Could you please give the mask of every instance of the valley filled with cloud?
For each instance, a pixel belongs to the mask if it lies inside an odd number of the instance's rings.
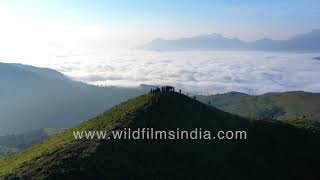
[[[320,90],[320,84],[318,79],[320,76],[320,61],[312,58],[319,56],[319,54],[311,53],[259,52],[261,51],[178,51],[166,52],[129,50],[127,51],[110,52],[106,51],[101,52],[69,53],[47,57],[51,61],[40,61],[28,62],[28,64],[52,68],[57,70],[67,75],[73,79],[96,85],[109,86],[136,86],[140,84],[146,84],[155,85],[168,84],[176,86],[192,94],[212,94],[233,91],[237,91],[252,94],[260,94],[268,92],[276,92],[300,90],[315,92]]]

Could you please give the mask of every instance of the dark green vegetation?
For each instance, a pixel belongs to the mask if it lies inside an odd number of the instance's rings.
[[[290,179],[319,179],[318,167],[320,160],[320,147],[319,134],[281,122],[251,121],[236,115],[229,114],[180,94],[172,92],[167,93],[147,94],[116,106],[94,118],[87,121],[21,153],[5,159],[0,162],[0,177],[7,179],[28,179],[32,178],[45,179],[222,179],[277,179],[281,180]],[[223,130],[247,130],[248,140],[170,140],[74,140],[72,130],[118,130],[126,127],[136,128],[141,127],[152,127],[158,129],[174,130],[178,127],[185,130],[190,130],[194,128],[201,128],[214,131]]]
[[[26,133],[14,135],[13,133],[12,135],[0,136],[0,157],[10,155],[17,152],[32,146],[43,141],[56,134],[62,131],[62,129],[49,128],[45,128],[45,129],[31,131]]]
[[[257,96],[252,96],[244,93],[232,92],[228,93],[209,96],[197,96],[197,99],[202,102],[207,104],[210,100],[210,105],[214,106],[224,111],[254,119],[275,119],[284,121],[288,122],[292,122],[296,124],[311,124],[315,125],[319,124],[320,120],[320,93],[311,93],[299,91],[294,92],[274,93],[269,93]]]
[[[138,88],[102,87],[93,86],[72,80],[60,73],[54,70],[45,68],[41,68],[25,65],[0,63],[0,135],[22,133],[27,131],[49,127],[58,128],[70,127],[77,124],[82,121],[95,116],[113,106],[130,98],[143,94],[149,90],[149,87],[142,86]]]

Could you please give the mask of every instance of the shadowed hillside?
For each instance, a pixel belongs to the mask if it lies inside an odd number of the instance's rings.
[[[135,98],[116,106],[102,114],[60,134],[49,140],[14,156],[0,160],[0,177],[7,179],[28,179],[35,177],[42,179],[224,179],[319,179],[318,168],[320,144],[319,135],[293,126],[278,122],[252,121],[219,110],[180,94],[172,92],[152,93]],[[174,130],[178,128],[191,131],[195,128],[201,128],[213,131],[224,130],[247,130],[248,140],[135,140],[74,140],[72,130],[118,130],[128,127],[134,128],[145,127],[167,130]]]
[[[72,80],[60,73],[52,69],[42,68],[19,64],[14,64],[0,63],[0,123],[0,135],[15,133],[20,133],[48,127],[59,128],[63,128],[70,127],[77,124],[82,121],[95,116],[113,106],[130,98],[143,94],[148,91],[149,87],[142,86],[138,88],[104,87],[99,87]]]

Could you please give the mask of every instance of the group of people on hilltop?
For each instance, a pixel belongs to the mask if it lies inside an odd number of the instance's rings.
[[[174,92],[175,90],[176,89],[172,86],[162,86],[161,88],[157,87],[156,88],[152,88],[150,91],[151,93],[166,92]],[[181,93],[181,90],[180,91]]]
[[[169,92],[175,92],[175,88],[172,86],[161,86],[161,88],[157,87],[155,88],[151,88],[150,93],[154,93]],[[196,100],[197,100],[197,96],[193,96],[193,99]],[[208,102],[209,106],[211,104],[210,99]],[[179,93],[182,93],[181,89],[179,89]],[[189,97],[189,94],[188,93],[185,95]],[[300,115],[299,118],[301,118]],[[298,119],[298,116],[297,117]]]

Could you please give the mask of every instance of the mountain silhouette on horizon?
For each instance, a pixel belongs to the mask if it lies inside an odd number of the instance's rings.
[[[316,29],[309,32],[303,34],[299,34],[289,39],[285,40],[276,40],[265,38],[250,42],[243,41],[236,38],[228,38],[216,33],[212,34],[195,36],[186,38],[181,38],[170,40],[162,39],[158,38],[151,41],[140,47],[141,48],[146,50],[167,51],[177,51],[208,50],[248,50],[271,51],[277,51],[300,52],[320,52],[320,48],[319,44],[320,40],[320,29]]]

